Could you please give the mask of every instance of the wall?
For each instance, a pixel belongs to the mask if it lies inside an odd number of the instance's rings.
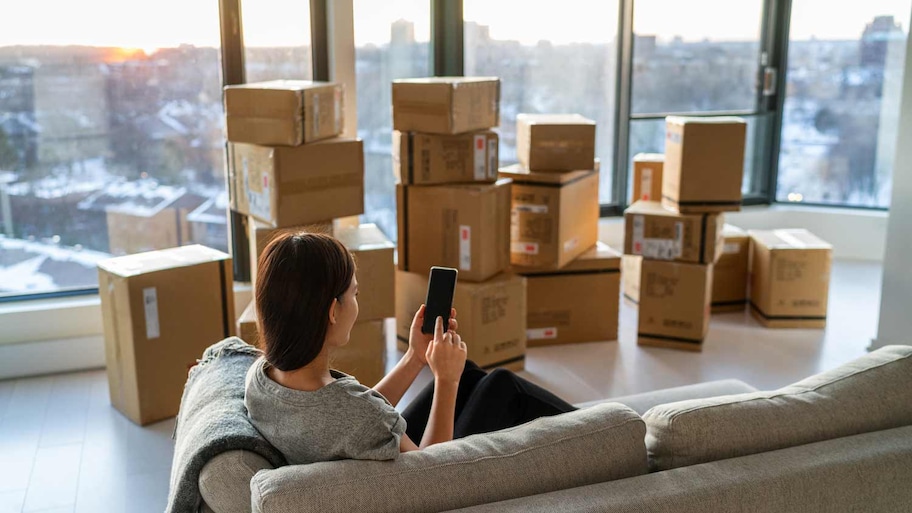
[[[912,145],[907,143],[912,140],[912,37],[907,39],[898,138],[901,143],[896,145],[896,151],[890,216],[887,230],[879,325],[877,338],[872,342],[871,350],[890,344],[912,345],[912,275],[909,271],[910,256],[912,252]]]

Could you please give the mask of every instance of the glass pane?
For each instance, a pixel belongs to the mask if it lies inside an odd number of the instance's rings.
[[[312,79],[312,59],[309,3],[305,0],[249,0],[241,2],[245,52],[246,82],[255,82],[279,79]]]
[[[685,2],[673,0],[636,0],[634,7],[634,49],[632,91],[632,113],[692,112],[730,110],[755,110],[757,96],[757,77],[759,66],[760,36],[763,8],[763,0],[692,0]]]
[[[392,140],[391,81],[395,79],[427,76],[431,74],[429,51],[430,27],[430,2],[426,0],[402,0],[379,2],[372,0],[354,0],[354,27],[356,50],[358,136],[364,140],[365,164],[365,212],[361,221],[376,223],[389,236],[395,240],[397,228],[396,224],[395,183],[391,160]]]
[[[742,192],[745,196],[763,194],[765,186],[763,180],[759,178],[767,165],[765,159],[769,154],[767,143],[772,120],[772,113],[767,115],[751,116],[744,118],[747,123],[745,154],[744,175],[742,185]],[[637,153],[664,153],[665,145],[665,119],[649,119],[647,120],[632,120],[630,124],[630,161],[628,165],[628,190],[626,196],[629,200],[632,194],[633,173],[632,160]]]
[[[597,121],[596,155],[601,160],[600,201],[606,203],[612,202],[613,170],[613,150],[617,61],[616,54],[618,4],[616,0],[569,0],[559,3],[516,0],[503,1],[464,0],[465,31],[465,74],[469,76],[497,75],[502,79],[501,92],[500,160],[503,165],[516,163],[515,134],[516,114],[521,113],[578,113]]]
[[[227,251],[226,211],[219,47],[218,3],[165,1],[150,7],[136,2],[106,3],[26,2],[7,12],[0,23],[0,296],[97,287],[96,261],[114,255],[200,242]],[[48,24],[48,10],[67,24]],[[96,15],[103,6],[106,16]]]
[[[910,18],[910,0],[883,0],[840,4],[838,12],[834,11],[831,3],[821,0],[794,0],[791,20],[786,97],[783,113],[777,194],[778,201],[807,202],[885,208],[889,208],[907,33],[908,27],[903,26]],[[831,12],[827,17],[818,16],[823,11]]]

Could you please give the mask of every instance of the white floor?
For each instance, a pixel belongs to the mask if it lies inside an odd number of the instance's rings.
[[[0,512],[160,512],[165,508],[173,446],[170,438],[174,424],[173,419],[140,429],[110,407],[104,370],[0,382]],[[702,354],[635,346],[636,309],[622,302],[620,341],[530,349],[524,375],[573,403],[717,379],[736,378],[762,389],[776,388],[863,355],[876,333],[880,294],[881,265],[863,262],[837,262],[834,266],[827,330],[764,330],[746,313],[714,315],[711,329]],[[426,370],[403,402],[431,377]]]

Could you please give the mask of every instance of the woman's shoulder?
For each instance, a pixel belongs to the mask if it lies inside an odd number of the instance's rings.
[[[383,395],[373,389],[362,384],[355,377],[333,369],[330,374],[337,380],[330,386],[335,386],[340,392],[354,400],[355,404],[360,404],[367,407],[384,411],[395,410]]]

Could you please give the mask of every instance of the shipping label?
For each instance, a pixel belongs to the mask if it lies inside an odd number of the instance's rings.
[[[535,255],[539,254],[539,244],[534,242],[511,242],[511,253],[520,254],[531,255]]]
[[[641,199],[648,201],[652,199],[651,196],[652,185],[653,181],[652,170],[651,168],[643,168],[641,175]]]
[[[460,225],[459,230],[459,269],[466,271],[471,271],[471,227],[467,225]]]
[[[532,340],[537,340],[556,339],[558,334],[558,327],[546,327],[544,328],[530,329],[526,329],[527,339]]]
[[[497,177],[499,166],[498,139],[491,138],[493,139],[488,140],[488,179],[496,179]]]
[[[249,214],[267,220],[271,220],[271,201],[269,177],[268,173],[263,173],[261,180],[255,177],[252,181],[248,160],[245,156],[242,160],[242,171],[248,206]],[[260,189],[259,191],[254,189]]]
[[[160,328],[157,295],[157,289],[154,287],[143,288],[143,297],[146,331],[146,340],[152,340],[160,337]]]
[[[487,148],[485,135],[475,135],[473,140],[474,174],[474,179],[480,181],[485,179],[487,175],[486,170],[487,159],[486,158],[486,152]]]
[[[738,243],[725,243],[723,247],[723,254],[735,254],[739,253],[741,249],[741,245]]]

